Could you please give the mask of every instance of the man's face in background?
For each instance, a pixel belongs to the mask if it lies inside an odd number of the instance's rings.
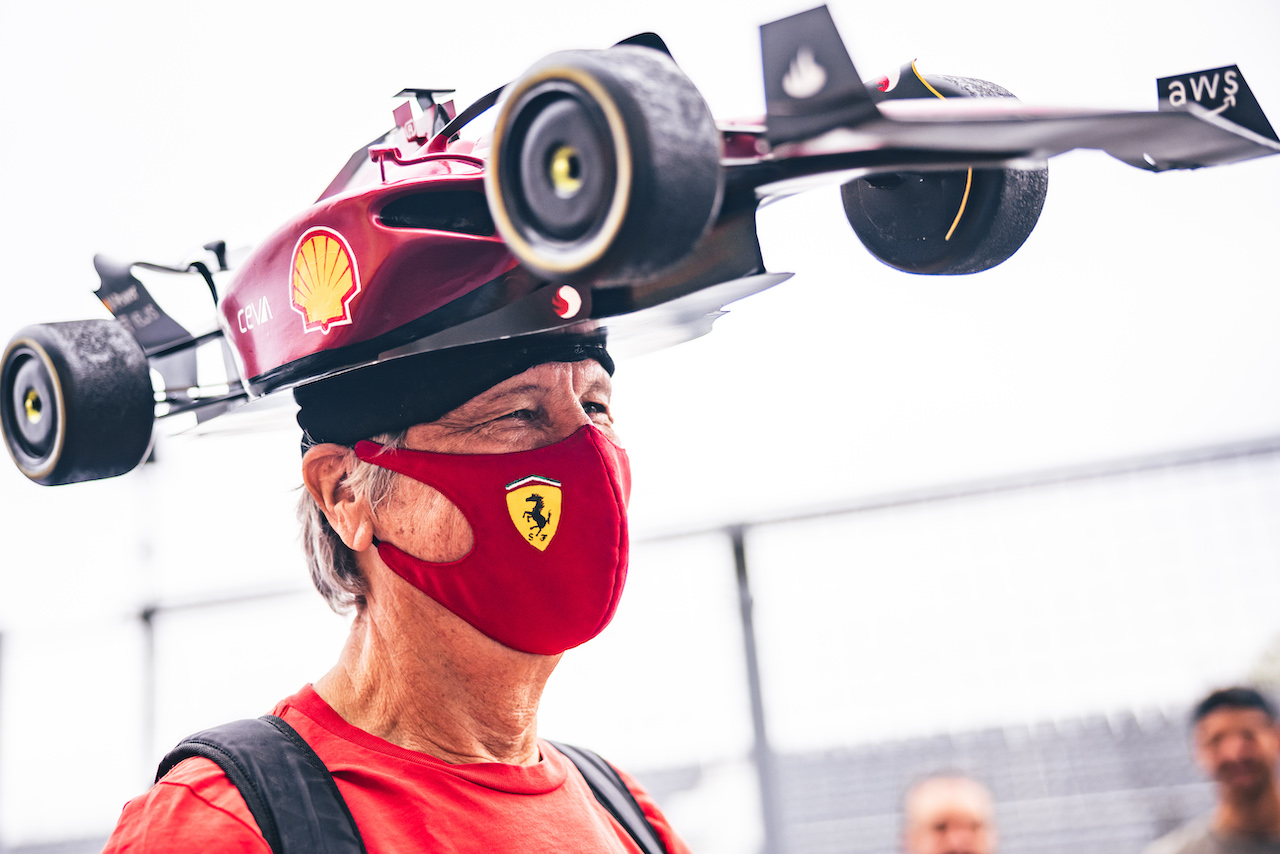
[[[962,777],[940,777],[926,780],[913,788],[906,797],[903,847],[906,854],[993,854],[996,842],[993,802],[987,788],[977,781]]]
[[[1208,713],[1195,725],[1194,734],[1196,758],[1202,769],[1219,784],[1225,797],[1232,800],[1249,800],[1260,796],[1271,786],[1280,756],[1280,730],[1264,711],[1251,708],[1222,707]]]

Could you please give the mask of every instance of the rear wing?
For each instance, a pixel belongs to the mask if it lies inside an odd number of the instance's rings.
[[[1187,110],[1193,104],[1270,140],[1280,142],[1278,137],[1237,66],[1233,65],[1224,67],[1161,78],[1156,81],[1160,111]]]
[[[1214,166],[1280,153],[1280,141],[1237,67],[1230,66],[1159,79],[1159,110],[1140,112],[1093,109],[1039,107],[999,98],[932,99],[924,95],[889,101],[861,78],[826,7],[818,7],[761,27],[762,64],[765,81],[766,115],[765,139],[775,151],[791,158],[837,156],[842,162],[826,161],[814,169],[825,172],[857,170],[863,174],[910,169],[1000,168],[1039,161],[1078,148],[1100,149],[1133,166],[1153,171]]]

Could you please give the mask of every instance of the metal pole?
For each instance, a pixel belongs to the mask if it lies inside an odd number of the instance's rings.
[[[767,734],[753,617],[753,602],[750,590],[743,526],[733,526],[729,531],[733,547],[741,616],[754,735],[753,758],[757,774],[761,803],[764,831],[764,854],[786,854],[782,834],[781,807],[779,802],[775,759]]]
[[[143,634],[143,690],[141,722],[143,733],[142,747],[143,751],[142,767],[148,772],[147,779],[149,786],[151,775],[150,771],[156,763],[155,751],[156,747],[157,691],[157,656],[154,620],[158,610],[153,606],[147,606],[138,614]]]

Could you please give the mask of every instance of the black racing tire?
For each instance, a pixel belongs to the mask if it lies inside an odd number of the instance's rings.
[[[0,420],[6,447],[16,466],[31,480],[42,485],[58,485],[117,476],[133,469],[145,458],[151,442],[155,402],[147,359],[137,340],[115,320],[87,320],[33,325],[20,330],[9,343],[0,362]]]
[[[905,272],[938,275],[963,275],[991,269],[1009,258],[1021,247],[1034,228],[1042,211],[1048,185],[1047,164],[1034,168],[891,173],[857,179],[842,186],[841,193],[847,219],[864,246],[881,262]],[[931,76],[928,83],[945,97],[1014,97],[1008,90],[986,81],[963,77]]]
[[[568,51],[548,56],[506,88],[496,121],[486,175],[486,191],[497,230],[519,261],[541,278],[605,286],[650,281],[685,258],[715,219],[722,195],[721,138],[705,101],[668,55],[647,47],[625,45],[599,51]]]

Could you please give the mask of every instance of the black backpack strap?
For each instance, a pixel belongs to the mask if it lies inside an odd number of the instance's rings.
[[[347,806],[325,764],[291,726],[278,717],[267,714],[261,718],[238,721],[190,735],[164,757],[157,772],[157,781],[184,759],[201,756],[216,763],[239,790],[274,854],[366,854],[363,841]]]
[[[596,798],[629,834],[645,854],[668,854],[667,848],[615,768],[597,754],[589,750],[556,742],[549,742],[573,762],[583,776]]]

